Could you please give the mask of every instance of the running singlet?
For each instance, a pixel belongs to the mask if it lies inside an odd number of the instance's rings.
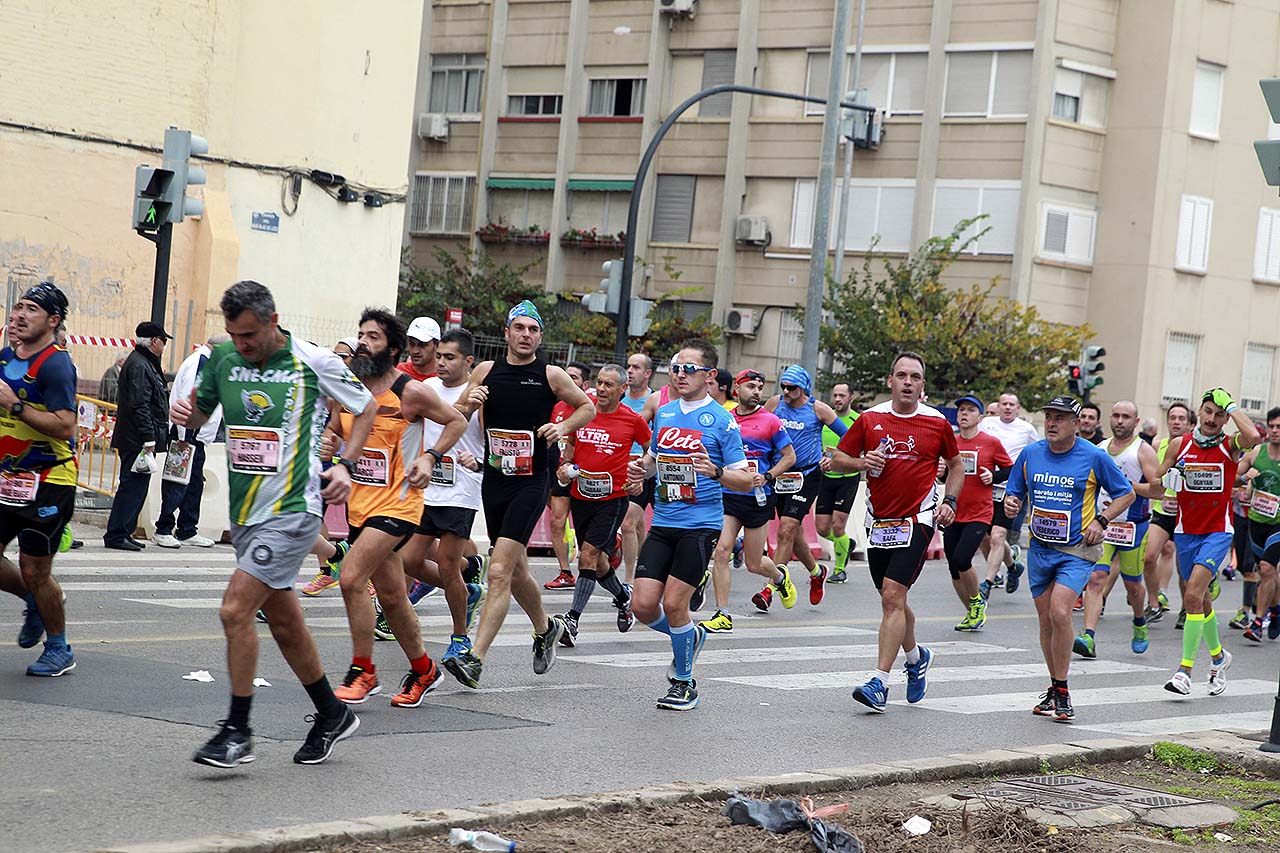
[[[479,416],[473,412],[464,434],[443,458],[435,462],[429,485],[423,492],[423,504],[435,507],[454,507],[477,510],[481,509],[481,487],[482,473],[462,466],[458,461],[459,451],[469,452],[483,464],[484,449]],[[430,377],[425,383],[448,405],[453,406],[470,385],[465,382],[452,388],[446,387],[438,377]],[[443,431],[443,426],[425,417],[423,423],[423,450],[434,447]]]
[[[1175,469],[1180,474],[1174,479],[1178,483],[1177,494],[1179,512],[1176,533],[1202,534],[1218,532],[1233,532],[1231,497],[1239,464],[1230,448],[1234,446],[1234,437],[1229,436],[1213,447],[1201,448],[1188,433],[1181,437],[1181,445],[1176,447],[1171,442],[1171,451],[1176,453]]]
[[[1159,463],[1163,464],[1167,452],[1172,439],[1169,437],[1164,437],[1160,442],[1157,451],[1157,458]],[[1162,500],[1153,501],[1152,508],[1153,513],[1159,514],[1165,516],[1176,515],[1176,512],[1166,512]],[[1172,489],[1165,489],[1165,498],[1172,502],[1176,502],[1176,492]]]
[[[956,445],[963,462],[965,476],[958,500],[955,519],[955,523],[978,522],[991,524],[994,513],[992,485],[982,483],[980,471],[984,468],[993,473],[999,468],[1010,468],[1013,463],[1006,452],[1003,445],[995,436],[979,431],[973,438],[967,439],[960,435],[956,435]]]
[[[281,329],[287,341],[260,369],[242,358],[231,341],[216,345],[197,378],[196,406],[207,415],[222,403],[226,430],[230,520],[237,525],[254,525],[280,513],[299,512],[321,515],[318,440],[328,417],[327,398],[333,399],[350,411],[362,412],[372,399],[367,389],[331,351],[300,340]]]
[[[643,409],[648,397],[647,393],[644,397],[637,399],[630,398],[629,392],[624,392],[620,403],[633,411],[638,415],[642,415]],[[643,455],[645,448],[643,444],[634,444],[631,450],[631,456],[638,458]]]
[[[696,451],[707,452],[712,462],[725,468],[745,465],[745,454],[737,425],[731,414],[709,396],[691,406],[680,399],[661,407],[656,414],[650,451],[657,458],[657,478],[652,525],[687,529],[704,528],[719,529],[723,522],[723,491],[720,483],[695,471],[690,454]]]
[[[822,456],[821,434],[824,426],[817,416],[812,398],[798,408],[793,408],[780,398],[774,411],[789,434],[796,453],[796,462],[791,470],[807,474],[817,466]]]
[[[759,408],[748,415],[742,415],[735,410],[733,416],[739,429],[749,469],[754,473],[763,474],[777,462],[783,448],[792,444],[789,434],[777,416],[763,408]],[[727,494],[754,494],[754,488],[743,492],[735,492],[725,489]],[[772,492],[771,485],[767,483],[762,487],[766,495]]]
[[[833,450],[838,444],[840,437],[824,423],[822,430],[822,448],[824,456],[831,455]],[[825,471],[823,477],[834,479],[853,477],[859,476],[857,472],[844,473],[832,471]],[[851,411],[848,415],[838,416],[839,420],[848,428],[858,417],[858,413]]]
[[[0,408],[0,473],[6,482],[31,492],[30,499],[35,499],[35,480],[56,485],[76,486],[77,466],[75,452],[75,434],[69,439],[57,439],[41,433],[4,408]],[[49,412],[76,411],[76,369],[67,351],[53,343],[29,359],[20,359],[8,345],[0,351],[0,362],[4,380],[19,399],[32,409]],[[7,476],[25,473],[25,477]]]
[[[420,424],[410,424],[403,416],[400,406],[400,394],[404,391],[393,386],[375,397],[378,410],[362,455],[352,476],[352,488],[347,503],[348,522],[354,526],[362,526],[369,518],[380,516],[418,522],[421,517],[422,490],[408,486],[406,470],[422,452],[422,433]],[[344,410],[339,416],[344,435],[350,435],[355,416]]]
[[[1071,546],[1082,542],[1083,532],[1096,518],[1099,488],[1104,489],[1115,498],[1133,491],[1129,481],[1105,451],[1085,440],[1075,440],[1070,450],[1060,454],[1050,450],[1047,440],[1040,440],[1027,446],[1018,457],[1007,482],[1006,494],[1021,500],[1029,496],[1028,525],[1037,544]]]
[[[895,413],[889,401],[868,410],[852,424],[837,446],[841,451],[855,457],[879,448],[883,439],[888,441],[884,451],[888,460],[879,477],[866,477],[869,491],[868,504],[871,517],[878,519],[896,519],[915,518],[922,523],[931,524],[938,458],[952,459],[958,451],[952,426],[937,409],[921,404],[910,416]]]
[[[641,417],[628,407],[621,406],[609,414],[600,413],[587,425],[577,430],[575,436],[574,463],[579,467],[579,476],[572,481],[571,497],[582,500],[604,500],[623,497],[626,493],[627,467],[630,460],[629,448],[637,442],[647,444],[651,438],[650,429]]]
[[[1109,437],[1098,445],[1101,449],[1105,450],[1129,481],[1134,484],[1146,482],[1139,459],[1140,446],[1144,443],[1136,436],[1125,449],[1117,453],[1112,452],[1111,447],[1115,437]],[[1125,519],[1135,523],[1149,520],[1150,510],[1150,500],[1139,495],[1129,507]],[[1110,503],[1111,497],[1104,489],[1100,494],[1098,507],[1100,512]]]
[[[1273,525],[1280,523],[1280,461],[1272,460],[1266,444],[1258,449],[1252,467],[1258,471],[1258,476],[1251,481],[1252,493],[1248,514],[1249,520],[1260,524]]]
[[[397,370],[409,376],[413,379],[420,381],[425,381],[426,379],[438,376],[435,371],[428,373],[420,373],[409,359],[396,365],[395,366]]]
[[[547,363],[540,355],[527,365],[508,364],[504,353],[495,360],[483,384],[490,390],[483,407],[486,447],[486,474],[504,474],[510,476],[528,476],[545,472],[548,466],[547,442],[537,437],[537,430],[549,422],[557,398],[546,377]]]

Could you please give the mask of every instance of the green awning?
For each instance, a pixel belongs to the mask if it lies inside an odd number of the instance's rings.
[[[634,185],[634,179],[610,180],[580,179],[570,179],[567,185],[569,190],[586,191],[619,192],[631,192]]]
[[[555,184],[554,179],[544,178],[498,178],[490,177],[487,182],[487,188],[493,189],[553,190]]]

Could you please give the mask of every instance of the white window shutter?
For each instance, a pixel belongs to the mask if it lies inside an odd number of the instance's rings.
[[[962,220],[975,217],[979,214],[980,190],[974,186],[947,186],[939,184],[935,190],[932,232],[933,236],[944,237],[950,234],[953,228]],[[972,224],[958,236],[961,244],[975,233]]]
[[[1092,264],[1092,259],[1096,220],[1096,214],[1079,211],[1070,211],[1069,216],[1069,223],[1065,254],[1069,260],[1081,263]]]
[[[811,179],[798,179],[795,184],[790,245],[797,248],[810,248],[812,244],[815,208],[816,181]]]
[[[1196,199],[1194,205],[1194,213],[1190,259],[1192,268],[1203,271],[1207,270],[1207,262],[1209,250],[1212,214],[1212,201],[1207,199]]]
[[[1167,340],[1162,397],[1164,402],[1182,401],[1187,402],[1191,400],[1195,389],[1195,371],[1198,358],[1199,336],[1176,332],[1170,332]]]
[[[891,54],[863,54],[858,86],[868,90],[869,104],[887,111],[890,106],[889,92],[890,66],[893,58]],[[853,89],[853,71],[854,59],[850,55],[848,63],[849,89]]]
[[[1240,391],[1242,407],[1254,414],[1262,414],[1265,410],[1271,395],[1276,348],[1274,346],[1252,343],[1247,343]]]
[[[1225,69],[1219,65],[1203,62],[1197,62],[1194,76],[1189,129],[1191,133],[1212,137],[1218,137],[1224,73]]]
[[[864,251],[869,248],[872,236],[877,231],[877,214],[879,207],[879,187],[868,185],[854,185],[851,190],[846,229],[845,250],[857,250]],[[832,218],[832,235],[831,246],[835,245],[834,237],[838,226],[838,218],[841,201],[838,182]]]
[[[1019,116],[1028,114],[1029,93],[1032,62],[1032,51],[1001,51],[996,54],[996,78],[991,111],[992,115],[1008,115]]]
[[[1018,209],[1020,194],[1020,189],[1016,187],[1006,188],[995,188],[987,187],[982,190],[981,212],[987,214],[987,218],[978,223],[980,229],[991,228],[979,241],[979,252],[989,254],[1013,254],[1016,242]]]
[[[1192,245],[1196,203],[1193,197],[1183,196],[1181,200],[1179,215],[1178,233],[1176,247],[1176,266],[1184,268],[1192,268]]]
[[[1280,210],[1262,208],[1259,213],[1258,227],[1255,244],[1254,277],[1263,280],[1280,283]]]
[[[1067,252],[1070,217],[1070,212],[1046,207],[1042,248],[1047,254],[1066,256]]]
[[[1089,75],[1084,75],[1084,85],[1079,122],[1090,127],[1105,128],[1108,109],[1110,81],[1104,77]]]
[[[896,54],[894,62],[893,87],[891,100],[892,114],[922,113],[924,108],[928,57],[927,53]]]
[[[991,52],[961,52],[948,54],[947,75],[944,104],[944,115],[983,115],[987,114],[992,57]]]
[[[880,194],[880,205],[878,221],[878,232],[880,236],[879,249],[888,252],[908,252],[911,247],[911,234],[915,189],[911,186],[892,186],[882,188]]]

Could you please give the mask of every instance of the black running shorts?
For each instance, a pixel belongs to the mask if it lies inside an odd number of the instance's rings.
[[[1159,527],[1172,537],[1176,528],[1177,516],[1157,512],[1153,512],[1151,520],[1154,525]]]
[[[567,485],[561,485],[557,477],[551,474],[551,484],[549,497],[567,498],[571,497],[571,484]]]
[[[511,539],[527,547],[533,531],[547,506],[549,483],[553,476],[548,470],[527,476],[507,476],[487,466],[482,483],[482,499],[488,535],[491,543],[496,544],[499,538]]]
[[[414,522],[386,516],[373,516],[366,519],[363,526],[351,526],[348,535],[347,540],[350,545],[354,545],[363,529],[375,529],[398,538],[398,543],[394,546],[393,551],[399,551],[408,541],[415,532],[417,526]]]
[[[871,576],[876,589],[880,590],[885,579],[893,580],[909,588],[915,583],[925,562],[928,548],[933,536],[933,527],[918,523],[914,525],[911,540],[907,546],[899,548],[868,547],[868,559]]]
[[[970,521],[972,522],[956,522],[943,529],[943,542],[949,570],[952,579],[958,579],[962,573],[971,569],[973,560],[983,539],[992,527],[984,522]]]
[[[640,506],[642,510],[650,507],[654,502],[656,482],[656,478],[646,478],[640,495],[632,495],[628,496],[630,503]]]
[[[570,506],[574,529],[579,543],[588,543],[604,553],[611,555],[615,548],[618,532],[626,516],[630,503],[626,496],[602,500],[587,500],[572,498]]]
[[[1241,565],[1248,565],[1248,568],[1241,568],[1240,572],[1253,571],[1253,562],[1260,560],[1273,566],[1280,565],[1280,524],[1266,524],[1249,519],[1247,532],[1251,545],[1249,549],[1251,556],[1255,559],[1246,564],[1240,559]]]
[[[824,475],[821,479],[821,483],[816,504],[816,514],[820,516],[825,515],[831,515],[838,512],[847,514],[851,512],[860,480],[860,475],[841,477],[828,477]]]
[[[670,578],[679,580],[692,587],[698,586],[706,572],[720,531],[713,528],[699,528],[687,529],[654,526],[650,530],[641,548],[637,562],[635,576],[665,582]]]
[[[723,497],[724,515],[735,518],[742,523],[745,528],[754,529],[767,525],[773,516],[775,496],[771,493],[767,495],[765,506],[759,505],[754,494],[746,495],[724,492]]]
[[[0,548],[17,538],[20,552],[32,557],[45,557],[57,553],[65,525],[71,520],[74,508],[75,486],[43,483],[38,486],[35,499],[31,504],[23,506],[0,506]]]
[[[438,538],[446,534],[452,534],[462,539],[469,539],[473,528],[476,510],[466,508],[446,506],[424,506],[421,519],[415,533]]]
[[[822,473],[819,468],[815,468],[804,474],[804,483],[799,491],[788,495],[777,494],[775,487],[776,508],[778,518],[789,518],[801,520],[809,513],[816,501],[823,477]]]

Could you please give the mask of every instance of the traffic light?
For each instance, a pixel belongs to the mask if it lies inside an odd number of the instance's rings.
[[[1099,359],[1107,354],[1105,348],[1100,346],[1087,346],[1085,352],[1083,383],[1086,392],[1104,383],[1104,378],[1100,375],[1105,369],[1105,364]]]
[[[1269,140],[1263,141],[1255,141],[1254,146],[1267,186],[1280,186],[1280,140]],[[1280,78],[1260,79],[1260,85],[1271,116],[1272,123],[1280,124]]]
[[[640,337],[647,333],[652,323],[649,315],[654,301],[633,297],[630,301],[630,310],[628,326],[628,336],[633,337]]]
[[[1085,374],[1083,365],[1078,362],[1071,362],[1067,364],[1068,374],[1068,390],[1071,395],[1078,397],[1083,397],[1085,392],[1084,379]]]
[[[165,196],[169,202],[168,221],[175,223],[181,222],[185,216],[201,216],[204,212],[203,200],[185,195],[188,186],[206,184],[206,176],[203,168],[191,165],[189,157],[208,153],[207,141],[187,130],[181,130],[171,127],[165,131],[163,154],[163,167],[173,174]]]
[[[155,232],[169,219],[171,203],[167,195],[175,177],[172,171],[148,166],[138,166],[135,170],[135,190],[133,228],[140,232]]]
[[[600,282],[600,289],[607,294],[605,312],[617,314],[620,306],[621,285],[623,270],[623,261],[619,259],[606,261],[602,265],[602,271],[605,276]]]

